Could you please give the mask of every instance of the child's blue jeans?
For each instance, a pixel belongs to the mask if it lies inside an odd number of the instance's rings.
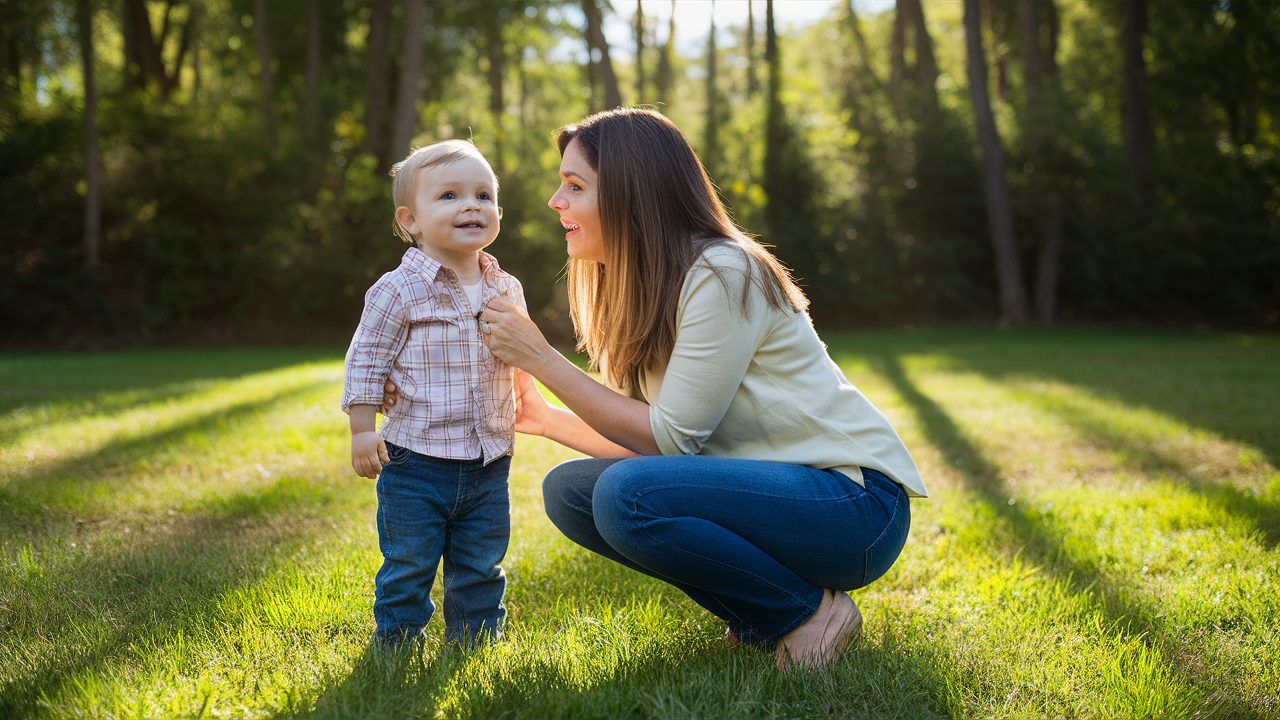
[[[825,589],[850,590],[865,586],[886,572],[903,549],[910,525],[909,499],[904,489],[881,473],[864,467],[865,488],[838,472],[770,462],[695,456],[653,456],[626,459],[608,458],[570,460],[551,469],[543,483],[544,501],[549,518],[571,540],[598,554],[673,585],[725,622],[743,642],[763,643],[788,633],[817,611]]]
[[[510,532],[510,511],[507,481],[511,457],[506,455],[484,466],[483,459],[455,460],[430,457],[387,442],[389,458],[377,480],[377,523],[383,563],[376,576],[374,612],[377,642],[392,643],[414,638],[427,624],[436,609],[430,595],[438,567],[443,559],[443,605],[446,641],[467,645],[480,641],[500,639],[505,618],[504,597],[506,578],[499,564],[507,550]]]

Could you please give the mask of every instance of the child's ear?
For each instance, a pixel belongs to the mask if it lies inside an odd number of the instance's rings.
[[[416,235],[420,234],[420,230],[412,213],[406,206],[399,206],[395,212],[395,218],[400,225],[412,235]]]
[[[498,219],[502,219],[503,215],[503,208],[499,206],[497,209],[497,215]]]

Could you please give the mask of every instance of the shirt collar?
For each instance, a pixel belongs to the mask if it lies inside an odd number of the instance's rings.
[[[439,273],[445,266],[421,251],[417,246],[408,249],[402,257],[402,263],[411,270],[420,273],[433,280],[437,279]],[[488,281],[494,273],[501,270],[495,257],[483,251],[479,251],[479,261],[483,278]]]

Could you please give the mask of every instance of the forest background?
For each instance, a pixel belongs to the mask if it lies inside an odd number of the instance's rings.
[[[1280,303],[1280,3],[1257,0],[950,0],[832,3],[829,15],[805,27],[778,28],[773,1],[746,3],[749,21],[717,29],[658,22],[657,1],[465,1],[80,0],[75,2],[0,1],[0,346],[89,347],[161,343],[338,343],[353,329],[364,291],[405,249],[392,235],[389,167],[413,146],[451,137],[473,138],[501,177],[502,232],[492,251],[524,284],[532,315],[561,340],[571,336],[560,275],[565,259],[559,223],[545,205],[557,182],[553,131],[593,111],[623,104],[647,104],[669,115],[688,135],[738,223],[770,245],[802,280],[818,326],[831,329],[922,324],[1152,324],[1279,327]],[[605,36],[605,22],[632,27],[630,45]]]

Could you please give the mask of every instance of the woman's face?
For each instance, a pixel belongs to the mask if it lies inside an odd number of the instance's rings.
[[[597,185],[597,174],[591,167],[581,150],[578,140],[574,139],[565,147],[559,172],[561,180],[560,186],[547,204],[559,213],[562,224],[566,229],[567,253],[572,258],[604,263],[605,257],[598,206]]]

